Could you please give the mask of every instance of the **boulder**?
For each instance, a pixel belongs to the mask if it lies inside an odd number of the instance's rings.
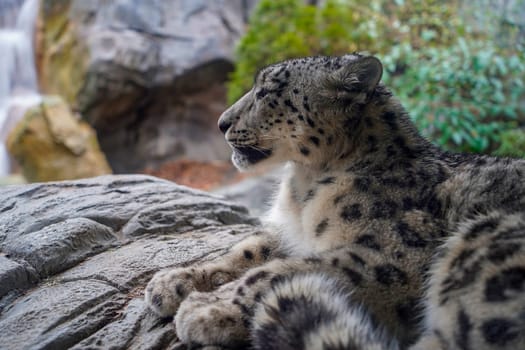
[[[248,235],[258,231],[257,221],[249,216],[245,208],[225,201],[219,197],[153,177],[140,175],[110,175],[90,179],[40,184],[5,186],[0,189],[0,349],[172,349],[179,346],[172,324],[153,315],[143,303],[143,289],[153,274],[158,270],[216,258],[227,251],[229,247]]]
[[[183,157],[200,161],[228,159],[229,149],[216,129],[217,118],[226,106],[224,83],[233,66],[233,53],[235,44],[242,34],[250,12],[257,0],[208,1],[202,0],[155,0],[147,1],[125,0],[110,1],[96,0],[43,0],[41,7],[37,38],[38,66],[41,87],[44,92],[66,96],[68,102],[97,130],[102,148],[105,152],[112,167],[117,172],[128,172],[157,167],[165,162]]]
[[[21,120],[10,133],[7,140],[7,146],[9,151],[19,164],[25,178],[29,181],[47,181],[83,178],[112,173],[104,155],[100,150],[94,130],[85,122],[79,120],[72,113],[68,105],[58,97],[44,97],[41,103],[29,109]]]

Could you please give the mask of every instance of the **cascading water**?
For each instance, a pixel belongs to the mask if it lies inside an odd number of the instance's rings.
[[[10,130],[16,123],[26,109],[40,101],[33,49],[34,28],[39,6],[39,0],[0,0],[0,176],[8,175],[10,171],[9,157],[5,145],[6,138]]]

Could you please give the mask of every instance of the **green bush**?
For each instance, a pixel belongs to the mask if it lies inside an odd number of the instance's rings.
[[[251,17],[250,24],[247,32],[238,45],[236,67],[230,78],[228,85],[228,99],[231,104],[245,93],[252,85],[254,74],[261,68],[271,63],[291,58],[322,54],[327,55],[336,55],[360,50],[369,49],[373,46],[373,40],[363,14],[353,8],[350,2],[343,2],[335,0],[327,0],[321,8],[306,4],[301,0],[261,0]]]
[[[517,157],[525,158],[525,128],[520,129],[511,130],[501,133],[501,143],[500,147],[496,150],[495,154],[500,156]]]
[[[490,152],[502,145],[502,135],[513,128],[525,124],[525,87],[523,83],[525,72],[525,54],[518,47],[499,49],[496,42],[488,40],[493,36],[474,33],[460,19],[458,1],[422,0],[370,0],[366,2],[354,0],[327,0],[319,7],[308,5],[302,0],[261,0],[251,18],[248,30],[237,48],[237,63],[228,85],[228,97],[230,104],[251,87],[256,71],[268,64],[290,58],[312,55],[337,55],[357,51],[367,51],[381,58],[385,66],[385,81],[402,101],[422,132],[436,142],[449,149],[476,152]],[[505,142],[512,143],[515,138],[510,138]]]
[[[485,152],[494,150],[500,142],[501,133],[515,127],[524,115],[525,87],[522,79],[525,74],[525,56],[517,53],[503,56],[494,46],[486,42],[459,39],[455,45],[444,47],[430,47],[415,51],[408,45],[398,45],[382,57],[385,68],[385,80],[410,112],[419,129],[428,137],[449,149],[473,152]]]

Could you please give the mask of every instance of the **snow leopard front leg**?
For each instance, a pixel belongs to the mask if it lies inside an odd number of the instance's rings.
[[[228,253],[214,261],[200,265],[172,269],[157,272],[150,281],[145,290],[145,300],[149,307],[161,317],[175,316],[181,302],[193,291],[207,292],[212,291],[222,285],[238,278],[247,270],[255,266],[261,265],[277,256],[285,256],[278,251],[278,240],[271,234],[264,232],[260,232],[243,240],[232,247]]]
[[[256,308],[267,292],[291,276],[302,275],[316,275],[329,276],[331,280],[338,281],[338,291],[344,295],[351,294],[356,306],[362,305],[369,306],[373,314],[380,315],[388,331],[403,342],[407,340],[405,329],[414,329],[412,322],[407,315],[415,315],[415,301],[421,294],[421,282],[419,274],[404,270],[393,262],[383,259],[375,264],[369,264],[359,255],[364,252],[361,247],[350,246],[329,251],[320,256],[301,258],[295,257],[273,260],[259,267],[249,270],[239,279],[224,285],[211,293],[193,292],[183,301],[175,318],[176,328],[178,336],[184,343],[195,345],[214,345],[228,348],[248,345],[252,322],[266,329],[280,329],[279,316],[271,320],[272,311],[265,313],[258,313],[259,317],[254,318]],[[287,314],[295,308],[295,304],[291,298],[282,298],[274,307],[278,312]],[[349,305],[335,305],[339,308],[345,308]],[[301,316],[308,318],[306,314]]]

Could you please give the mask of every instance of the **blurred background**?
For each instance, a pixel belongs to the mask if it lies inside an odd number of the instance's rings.
[[[229,163],[230,151],[216,125],[219,114],[251,87],[254,73],[264,65],[287,58],[310,55],[332,55],[363,51],[378,55],[385,67],[384,80],[405,105],[421,132],[434,142],[450,150],[525,157],[525,0],[279,0],[0,0],[0,184],[71,179],[114,173],[141,173],[152,174],[194,187],[210,190],[242,180]]]

